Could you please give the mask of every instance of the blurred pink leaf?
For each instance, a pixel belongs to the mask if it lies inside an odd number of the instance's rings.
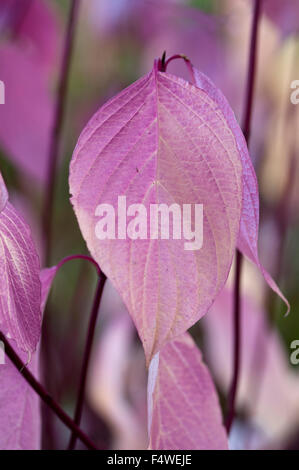
[[[41,437],[40,410],[40,404],[38,396],[11,362],[7,355],[5,359],[5,364],[0,364],[0,417],[0,450],[39,450]],[[28,367],[35,377],[38,377],[38,353],[34,352]],[[25,364],[28,360],[28,355],[17,348],[16,343],[11,344]]]
[[[201,353],[188,333],[167,344],[162,351],[153,358],[149,372],[149,385],[148,392],[150,449],[159,450],[169,449],[174,450],[214,450],[219,449],[223,450],[228,448],[227,437],[222,421],[222,415],[215,387],[207,367],[203,364]]]
[[[293,426],[298,425],[299,407],[299,379],[290,369],[287,356],[277,332],[268,326],[265,312],[259,310],[250,298],[243,296],[241,305],[242,321],[240,381],[237,398],[239,407],[247,412],[248,419],[252,420],[266,432],[269,438],[281,437],[287,433],[291,432]],[[210,311],[203,320],[204,336],[206,343],[206,357],[218,383],[223,387],[225,394],[229,390],[232,375],[233,353],[233,294],[231,290],[225,289],[218,296]]]
[[[15,41],[22,41],[23,45],[29,49],[34,58],[47,67],[52,67],[57,61],[57,51],[59,51],[60,31],[60,23],[54,2],[42,0],[1,0],[0,9],[0,28],[8,30],[13,36]]]
[[[19,372],[11,362],[9,358],[5,356],[5,364],[0,364],[0,380],[1,384],[0,391],[0,450],[39,450],[41,442],[41,424],[40,405],[39,398],[35,391],[31,388]],[[57,270],[56,266],[47,269],[43,269],[40,273],[41,287],[41,311],[43,311],[52,282]],[[30,357],[30,361],[27,367],[37,379],[39,375],[39,360],[38,362],[39,351],[35,351]],[[26,365],[28,361],[28,355],[19,349],[15,343],[11,345]]]
[[[53,103],[48,86],[48,76],[41,71],[39,64],[35,61],[19,47],[6,43],[0,46],[0,65],[1,71],[0,78],[5,84],[5,105],[0,106],[0,144],[16,164],[28,174],[40,180],[44,179],[46,174],[49,139],[52,122]]]
[[[212,97],[198,88],[181,79],[166,73],[158,72],[156,63],[153,71],[117,95],[98,111],[81,134],[72,159],[70,171],[70,189],[74,208],[83,235],[94,258],[122,296],[136,326],[143,343],[148,363],[152,357],[168,341],[182,333],[204,315],[225,283],[231,264],[238,236],[242,194],[241,167],[240,154],[228,123]],[[189,251],[184,249],[184,240],[141,239],[137,240],[97,240],[94,228],[98,220],[95,216],[96,207],[101,203],[108,203],[117,209],[118,195],[126,195],[128,205],[134,203],[144,203],[148,213],[150,204],[203,204],[203,246],[201,250]]]
[[[8,200],[8,195],[5,183],[4,182],[0,171],[0,212],[2,211],[6,204]]]
[[[287,306],[287,313],[289,310],[289,303],[269,274],[262,265],[259,259],[258,250],[259,216],[259,197],[257,179],[248,151],[246,142],[243,134],[235,118],[233,111],[221,91],[214,85],[210,79],[193,67],[192,69],[196,85],[212,97],[217,104],[224,115],[234,135],[241,157],[243,172],[243,202],[238,241],[238,249],[258,267],[268,284],[281,298]]]
[[[154,57],[160,55],[162,50],[166,50],[168,57],[177,53],[182,53],[191,58],[204,73],[211,77],[230,99],[230,104],[239,92],[238,87],[234,86],[236,81],[231,79],[232,54],[229,54],[227,35],[225,29],[227,19],[219,14],[207,14],[195,7],[190,7],[190,2],[186,1],[152,0],[147,2],[141,2],[137,0],[132,11],[132,22],[139,33],[140,38],[144,46],[143,58],[144,69],[148,70]],[[169,67],[169,71],[188,80],[187,71],[182,61],[174,61]]]
[[[117,34],[121,28],[122,24],[126,22],[134,9],[138,6],[138,2],[135,0],[115,0],[112,2],[109,0],[101,0],[101,3],[97,0],[84,0],[89,11],[89,17],[90,23],[94,26],[95,30],[104,35]]]
[[[263,9],[267,16],[282,30],[283,36],[286,36],[293,33],[298,33],[299,29],[299,2],[292,0],[263,0]]]
[[[142,349],[138,350],[134,344],[134,338],[135,328],[126,310],[108,317],[98,341],[98,345],[92,359],[87,388],[90,405],[109,424],[113,438],[112,448],[120,450],[133,449],[145,449],[147,444],[146,415],[141,418],[138,408],[139,394],[144,396],[144,410],[146,410],[146,379],[144,355]],[[138,398],[129,393],[128,387],[130,367],[134,367],[131,379],[137,382]],[[138,356],[138,364],[135,363]],[[143,384],[143,374],[145,379]]]
[[[2,332],[16,341],[19,348],[26,351],[34,352],[40,337],[41,327],[41,316],[40,303],[41,297],[41,289],[39,277],[39,260],[31,235],[29,228],[8,201],[5,207],[0,214],[0,328]]]

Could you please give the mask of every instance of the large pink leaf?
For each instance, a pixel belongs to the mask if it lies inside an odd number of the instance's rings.
[[[198,87],[206,91],[215,101],[225,116],[228,123],[236,139],[237,144],[241,157],[243,172],[243,192],[242,211],[240,223],[240,230],[238,240],[238,249],[258,267],[268,284],[283,300],[286,304],[289,312],[289,303],[280,290],[270,275],[265,269],[260,261],[258,251],[259,211],[259,198],[257,178],[250,158],[244,136],[236,120],[233,112],[226,99],[219,89],[217,89],[210,79],[193,67],[192,67],[195,82]]]
[[[70,188],[73,204],[81,230],[91,253],[122,296],[135,323],[143,343],[148,363],[152,356],[168,341],[182,333],[204,315],[222,287],[228,275],[238,235],[241,209],[242,190],[240,154],[233,134],[225,117],[212,97],[204,91],[181,79],[166,73],[158,72],[156,63],[153,71],[113,98],[97,112],[81,134],[72,159],[70,173]],[[96,206],[101,203],[111,203],[116,209],[119,194],[127,197],[127,204],[144,203],[149,215],[149,204],[203,204],[203,247],[196,251],[184,250],[184,240],[156,240],[150,239],[101,240],[96,239],[95,228],[98,219],[95,215]]]
[[[50,131],[52,123],[53,101],[50,94],[47,74],[42,71],[38,62],[20,46],[4,43],[0,48],[0,78],[5,84],[5,105],[0,105],[0,144],[11,159],[28,174],[40,180],[45,178]],[[20,69],[23,73],[20,81]]]
[[[149,424],[150,448],[157,450],[185,450],[200,449],[204,450],[227,449],[228,445],[226,433],[222,421],[222,417],[216,390],[208,369],[203,363],[201,353],[193,341],[190,335],[186,334],[166,345],[164,349],[153,358],[149,372],[148,402],[149,406]]]
[[[5,183],[4,182],[0,171],[0,212],[2,211],[6,204],[8,200],[8,194]]]
[[[0,329],[3,333],[8,335],[17,342],[19,348],[25,351],[29,351],[33,352],[36,348],[40,336],[41,326],[41,312],[40,307],[41,293],[41,289],[39,277],[39,261],[34,244],[32,240],[29,228],[23,220],[17,213],[11,204],[7,202],[5,207],[0,214]]]
[[[0,443],[0,450],[40,450],[41,431],[40,420],[40,407],[39,398],[12,363],[8,357],[5,357],[5,364],[0,364]],[[38,353],[34,352],[28,367],[35,377],[38,377]],[[12,345],[25,364],[28,359],[28,355],[17,348],[14,341]]]

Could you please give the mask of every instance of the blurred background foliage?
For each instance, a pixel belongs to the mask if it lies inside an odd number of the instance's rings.
[[[151,69],[154,59],[166,51],[168,56],[182,52],[223,91],[239,119],[242,114],[248,52],[252,0],[82,0],[75,44],[55,189],[55,202],[51,264],[55,264],[66,255],[87,252],[69,200],[68,178],[71,155],[81,130],[98,107],[115,94]],[[292,366],[289,360],[291,340],[299,339],[299,258],[298,123],[299,105],[295,106],[290,103],[291,81],[299,79],[298,38],[295,31],[286,34],[279,23],[273,21],[269,15],[264,14],[260,26],[257,82],[255,92],[250,153],[257,172],[260,191],[260,249],[261,259],[277,281],[291,304],[291,315],[284,317],[284,306],[270,291],[256,269],[246,264],[242,281],[244,292],[254,299],[278,332],[284,345],[285,361],[297,380],[298,395],[297,428],[292,435],[299,449],[299,442],[295,435],[299,429],[299,366]],[[81,261],[73,261],[65,266],[58,274],[53,287],[44,324],[45,339],[44,354],[47,359],[45,378],[49,390],[69,411],[73,409],[85,337],[95,284],[95,274],[92,268]],[[10,152],[1,136],[1,123],[4,116],[0,113],[0,168],[9,189],[11,198],[30,224],[43,260],[40,225],[43,197],[44,177],[37,178],[25,169],[24,161]],[[55,61],[46,71],[40,65],[40,74],[47,73],[48,93],[54,99],[64,34],[70,2],[66,0],[43,1],[54,19],[57,42]],[[105,417],[86,405],[83,426],[88,428],[91,436],[104,448],[112,445],[114,431]],[[67,431],[47,416],[45,422],[44,446],[49,449],[67,441]],[[29,57],[35,45],[16,34],[7,34],[0,22],[0,80],[2,50],[9,43],[17,44]],[[192,328],[192,333],[205,352],[204,331],[199,323]],[[168,71],[189,78],[182,63],[174,63]],[[15,63],[13,73],[19,74],[19,86],[22,93],[22,81],[26,72]],[[99,336],[106,320],[105,311],[99,321]],[[30,119],[30,103],[27,103],[27,118]],[[38,122],[33,130],[37,135],[40,131]],[[226,392],[219,387],[219,393],[224,397]],[[48,41],[53,40],[49,26]],[[12,112],[19,113],[17,104]],[[29,151],[22,159],[31,157]],[[19,133],[14,139],[22,139]]]

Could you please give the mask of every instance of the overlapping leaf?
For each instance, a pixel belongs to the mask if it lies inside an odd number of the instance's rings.
[[[251,261],[258,267],[268,284],[283,300],[286,304],[289,312],[289,303],[280,290],[273,279],[260,262],[258,251],[259,215],[259,200],[258,185],[256,175],[248,151],[244,136],[226,99],[219,89],[203,74],[193,67],[192,67],[195,82],[198,87],[206,91],[216,102],[225,116],[235,136],[241,157],[243,172],[243,189],[242,210],[240,224],[240,230],[237,244],[240,251]]]
[[[97,112],[81,134],[72,159],[70,174],[70,186],[72,201],[82,233],[93,256],[121,294],[135,323],[143,343],[148,361],[168,341],[182,333],[204,315],[222,287],[227,277],[238,237],[242,198],[242,168],[239,149],[234,135],[226,118],[212,96],[180,78],[158,71],[156,63],[152,72],[135,83],[112,99]],[[119,194],[127,196],[127,204],[144,203],[148,213],[150,204],[203,204],[203,247],[196,251],[184,251],[184,240],[117,239],[100,241],[96,238],[95,227],[98,219],[95,215],[96,206],[101,203],[111,203],[116,209]]]
[[[20,169],[39,180],[44,180],[47,166],[47,157],[54,104],[49,90],[48,75],[41,72],[40,65],[18,45],[4,43],[0,48],[0,78],[5,84],[5,105],[0,105],[0,143],[1,147]],[[22,73],[22,79],[20,79],[20,69]]]
[[[8,335],[15,340],[19,348],[25,351],[33,352],[36,348],[40,336],[41,326],[41,289],[39,277],[39,259],[33,242],[31,236],[29,228],[10,203],[8,201],[0,214],[0,329],[4,334]]]
[[[149,374],[148,401],[149,407],[149,426],[150,448],[156,450],[170,449],[175,450],[212,450],[219,449],[223,450],[228,448],[226,432],[222,424],[222,417],[216,390],[207,367],[203,364],[201,354],[188,333],[166,345],[163,350],[154,357],[151,363]]]

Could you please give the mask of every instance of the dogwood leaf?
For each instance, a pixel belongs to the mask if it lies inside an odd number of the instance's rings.
[[[135,323],[143,343],[148,363],[152,356],[168,341],[182,333],[204,315],[222,287],[228,275],[238,236],[242,194],[242,170],[239,151],[234,137],[225,117],[211,96],[188,82],[167,73],[159,72],[156,62],[152,71],[112,99],[97,112],[81,134],[72,159],[70,173],[70,189],[74,208],[83,235],[94,258],[122,296]],[[177,204],[182,208],[184,204],[203,204],[203,247],[196,251],[184,250],[185,239],[150,239],[148,230],[148,239],[112,239],[99,240],[96,236],[95,229],[98,219],[94,214],[99,203],[109,203],[117,210],[118,195],[126,195],[128,205],[142,202],[150,215],[150,204]]]
[[[193,67],[192,68],[195,82],[198,87],[206,91],[215,101],[225,116],[228,123],[236,139],[241,158],[243,171],[243,193],[242,210],[240,224],[240,229],[237,246],[244,256],[245,256],[257,266],[261,272],[269,286],[280,296],[287,306],[287,313],[289,310],[289,303],[280,290],[273,279],[260,262],[258,250],[259,216],[259,198],[257,178],[249,155],[246,142],[243,134],[236,120],[233,112],[222,92],[214,85],[210,79]]]
[[[150,449],[159,450],[169,449],[174,450],[214,450],[219,449],[223,450],[228,448],[226,432],[222,424],[221,411],[215,387],[207,367],[203,364],[201,353],[188,333],[170,342],[153,359],[150,366],[148,392]]]
[[[129,449],[144,449],[147,444],[146,419],[146,373],[144,356],[142,348],[138,349],[134,340],[135,328],[127,312],[114,312],[114,316],[109,316],[100,336],[91,363],[87,391],[90,406],[109,424],[112,431],[114,449],[122,450]],[[139,409],[142,408],[142,417]],[[135,396],[132,390],[136,390]],[[142,400],[142,407],[139,405]]]
[[[41,311],[40,307],[41,293],[41,289],[39,277],[39,260],[30,232],[29,228],[10,203],[8,201],[0,214],[0,329],[4,334],[8,335],[15,340],[19,348],[25,351],[33,352],[36,348],[40,336],[41,326]]]
[[[0,390],[0,450],[40,450],[41,431],[40,416],[40,405],[38,396],[15,367],[7,356],[4,364],[0,362],[0,381],[1,385]],[[28,367],[35,377],[38,377],[38,352],[32,354],[30,363]],[[14,341],[12,345],[25,364],[28,360],[28,355],[20,350]]]

